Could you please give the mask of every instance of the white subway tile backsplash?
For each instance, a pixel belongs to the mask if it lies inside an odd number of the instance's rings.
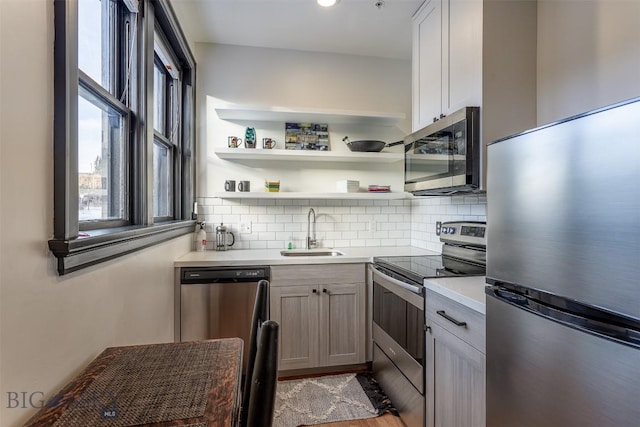
[[[249,206],[249,212],[251,215],[266,214],[267,212],[267,206],[253,205],[254,206]]]
[[[342,221],[345,222],[352,223],[358,221],[358,215],[352,214],[346,214],[342,215]]]
[[[375,214],[377,215],[373,215],[373,220],[377,222],[377,223],[381,223],[385,222],[385,223],[390,221],[390,216],[386,214]]]
[[[356,230],[348,232],[343,232],[342,235],[342,239],[349,240],[354,240],[358,238],[358,235],[359,231],[354,231]],[[361,231],[364,231],[364,227],[363,230]],[[356,245],[351,245],[354,246]]]
[[[274,232],[259,232],[258,235],[258,240],[261,240],[272,241],[276,239],[276,233]]]
[[[286,222],[284,222],[284,230],[290,232],[297,232],[302,231],[302,224],[298,223],[293,223],[290,221]]]
[[[331,222],[317,222],[315,228],[317,233],[318,232],[329,232],[334,231],[335,225],[335,223]]]
[[[378,229],[381,230],[397,230],[397,224],[393,222],[380,222],[378,225]]]
[[[267,247],[267,243],[269,242],[263,241],[251,241],[249,247],[249,249],[266,249]]]
[[[284,232],[285,230],[285,225],[281,223],[267,223],[266,226],[267,231],[272,232]]]
[[[293,222],[292,215],[288,214],[282,214],[280,215],[276,215],[275,220],[275,222],[287,223],[291,223]]]
[[[466,204],[462,205],[457,206],[458,215],[470,215],[471,210],[471,206]]]
[[[287,214],[297,214],[301,212],[301,210],[299,206],[284,206],[284,213]]]
[[[231,209],[231,213],[235,215],[244,214],[250,214],[250,207],[248,206],[242,205],[238,205],[236,206],[232,206]]]
[[[481,204],[483,205],[477,204],[479,205],[472,205],[471,208],[471,215],[477,215],[475,216],[482,215],[486,215],[486,204]]]
[[[336,247],[377,246],[404,246],[409,245],[440,252],[441,244],[435,233],[435,222],[440,221],[467,220],[485,221],[487,212],[485,195],[457,196],[445,197],[416,197],[404,200],[336,200],[238,199],[198,198],[198,219],[214,225],[224,222],[236,236],[235,249],[285,248],[290,241],[297,248],[304,248],[307,231],[307,220],[309,208],[314,208],[316,215],[316,236],[321,246]],[[240,223],[251,224],[252,232],[239,234]],[[208,233],[208,249],[213,250],[214,233]]]

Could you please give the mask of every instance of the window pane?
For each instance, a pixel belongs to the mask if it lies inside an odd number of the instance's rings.
[[[167,101],[166,90],[166,75],[163,66],[155,62],[154,65],[154,129],[163,135],[166,135],[166,105]]]
[[[173,217],[172,194],[172,162],[171,160],[172,154],[169,148],[159,143],[154,142],[154,177],[153,196],[154,204],[153,209],[154,213],[154,217]]]
[[[124,132],[125,121],[120,113],[92,96],[85,90],[81,89],[78,104],[78,175],[79,197],[79,221],[98,220],[127,220],[125,195],[126,187]]]
[[[115,7],[113,0],[78,0],[78,22],[79,26],[78,43],[78,67],[107,90],[111,92],[110,62],[114,59],[111,50],[111,39],[116,36],[111,34],[111,16]]]

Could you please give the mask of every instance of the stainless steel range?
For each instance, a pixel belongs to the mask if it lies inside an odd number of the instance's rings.
[[[424,283],[425,279],[436,277],[473,276],[485,275],[486,255],[485,222],[444,222],[441,227],[440,240],[443,244],[442,255],[375,257],[372,269],[373,283],[373,368],[377,379],[400,413],[407,427],[423,427],[425,422],[424,409],[424,386],[425,318]]]

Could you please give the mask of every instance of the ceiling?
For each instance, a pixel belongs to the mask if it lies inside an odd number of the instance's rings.
[[[321,7],[313,0],[170,0],[186,36],[192,42],[215,43],[248,46],[371,56],[409,60],[411,56],[411,18],[424,0],[339,0],[335,6],[328,8]],[[384,3],[380,8],[375,3]]]

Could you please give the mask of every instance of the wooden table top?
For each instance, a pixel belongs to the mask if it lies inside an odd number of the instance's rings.
[[[241,400],[241,376],[243,341],[239,338],[222,339],[177,343],[169,343],[107,348],[79,375],[48,401],[46,405],[24,425],[31,427],[72,427],[105,426],[116,427],[135,426],[158,427],[186,426],[201,427],[224,427],[237,425]]]

